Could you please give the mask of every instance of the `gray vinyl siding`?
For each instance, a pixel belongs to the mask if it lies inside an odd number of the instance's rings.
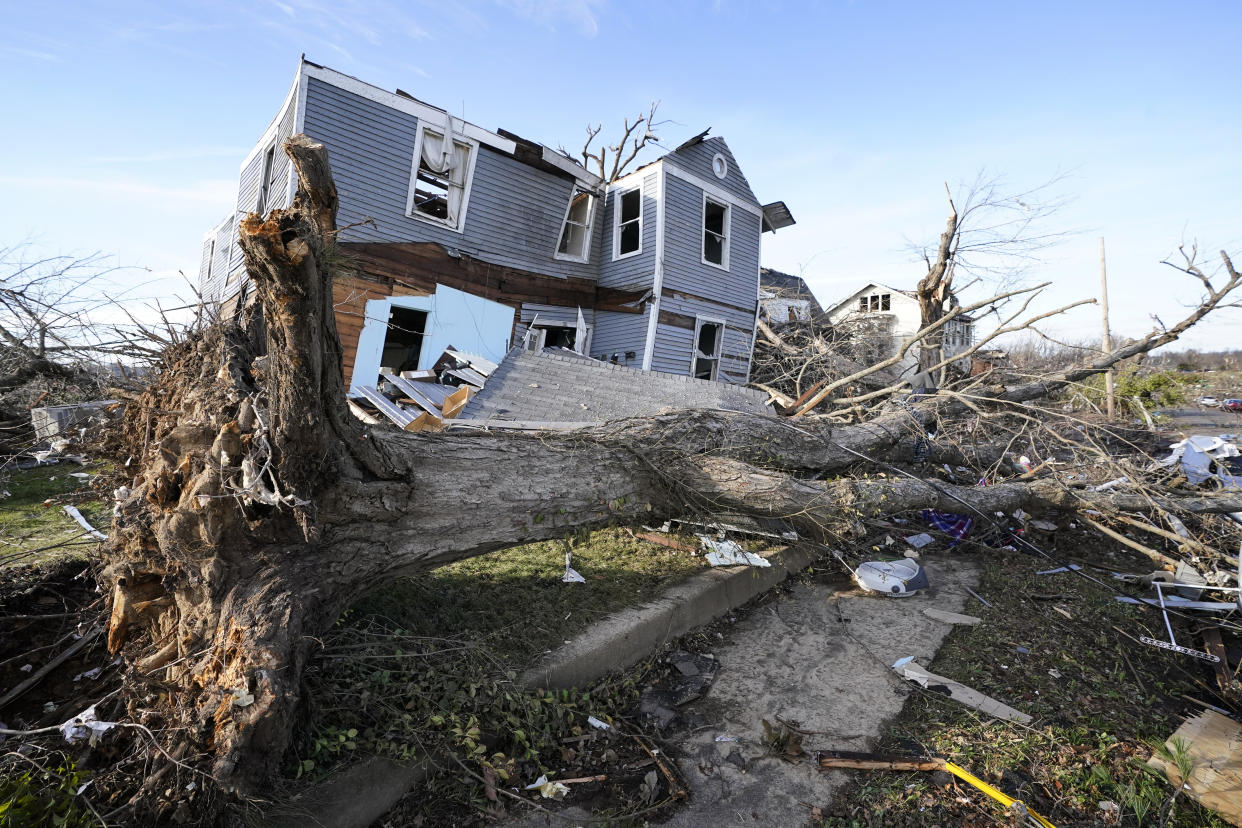
[[[658,167],[653,167],[641,180],[642,232],[641,252],[618,260],[613,260],[615,221],[619,195],[635,188],[631,186],[618,187],[608,193],[603,218],[601,251],[598,282],[601,286],[626,289],[641,289],[650,288],[654,280],[659,180],[660,172]]]
[[[478,147],[462,232],[405,215],[417,135],[418,118],[311,78],[308,83],[304,132],[327,146],[340,200],[338,224],[345,227],[371,218],[376,224],[352,226],[341,234],[342,240],[364,242],[434,242],[495,264],[558,277],[593,277],[596,263],[571,262],[554,258],[563,220],[575,184],[569,178],[545,172],[485,146]]]
[[[673,164],[723,189],[738,198],[753,204],[758,204],[755,195],[723,138],[713,137],[687,148],[675,151],[664,157],[663,162]],[[724,179],[717,178],[712,168],[712,160],[716,153],[722,154],[728,163],[728,173]]]
[[[754,312],[749,313],[715,303],[677,296],[663,295],[660,301],[660,310],[691,316],[703,316],[715,319],[722,319],[728,324],[750,332],[754,326]]]
[[[527,327],[535,321],[536,315],[540,324],[551,324],[576,325],[578,312],[578,307],[567,307],[530,303],[524,303],[521,308],[520,315],[520,322]],[[587,325],[593,325],[595,313],[594,308],[584,307],[581,312]]]
[[[199,274],[199,288],[202,299],[205,303],[217,303],[221,301],[223,288],[228,268],[230,252],[234,242],[232,216],[217,225],[204,241]]]
[[[211,279],[210,270],[214,254],[215,233],[213,231],[203,242],[200,259],[200,266],[198,276],[199,292],[204,302],[215,301]]]
[[[636,368],[641,368],[649,323],[649,314],[652,305],[648,304],[643,314],[631,314],[602,311],[596,313],[595,326],[591,347],[591,356],[608,361],[613,353],[618,353],[620,363]],[[627,362],[624,358],[625,352],[635,352],[635,358]]]
[[[679,290],[709,299],[753,309],[758,297],[758,275],[760,248],[760,217],[734,205],[729,209],[728,257],[729,267],[728,271],[702,262],[703,206],[703,192],[701,188],[669,174],[665,182],[665,227],[663,287],[667,290]]]
[[[676,326],[657,324],[656,346],[653,350],[651,370],[689,375],[691,366],[694,331]],[[750,346],[750,335],[725,325],[722,346],[722,356],[719,364],[717,380],[723,382],[745,383],[748,378]]]

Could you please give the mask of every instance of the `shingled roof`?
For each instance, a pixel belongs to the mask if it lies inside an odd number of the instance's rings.
[[[655,414],[668,409],[719,409],[772,415],[766,393],[741,386],[654,371],[643,371],[566,352],[534,352],[516,348],[511,350],[462,412],[457,422],[496,420],[537,423],[598,422]]]

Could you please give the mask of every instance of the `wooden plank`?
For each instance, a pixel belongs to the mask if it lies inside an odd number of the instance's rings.
[[[466,405],[473,393],[473,387],[468,385],[463,385],[455,392],[449,395],[445,400],[443,407],[443,419],[452,419],[456,417]]]
[[[451,255],[441,245],[424,242],[389,243],[350,242],[339,246],[358,263],[362,273],[379,283],[400,284],[408,289],[434,292],[437,283],[518,308],[525,303],[588,308],[638,314],[644,312],[640,302],[646,291],[602,288],[592,279],[554,277],[481,261],[466,254]]]
[[[433,431],[438,431],[442,428],[443,424],[440,418],[428,412],[423,412],[406,425],[404,430],[410,432]]]
[[[380,420],[368,412],[352,399],[347,399],[347,403],[352,413],[361,421],[370,425],[378,425]]]
[[[1229,668],[1226,649],[1223,643],[1219,627],[1207,627],[1201,634],[1204,641],[1206,652],[1217,656],[1219,660],[1214,665],[1218,686],[1223,691],[1228,691],[1232,683],[1232,675]]]
[[[409,412],[392,402],[375,388],[370,386],[358,386],[358,392],[369,401],[382,413],[398,426],[404,428],[416,418]]]
[[[893,756],[845,751],[823,751],[818,754],[818,761],[820,769],[850,769],[916,771],[932,771],[943,770],[945,766],[945,759],[930,757],[913,757]]]
[[[410,381],[391,373],[381,375],[408,396],[414,404],[418,405],[424,412],[429,413],[438,418],[440,414],[441,406],[437,401],[424,394],[418,385],[432,385],[428,383],[418,383]]]
[[[1176,787],[1185,784],[1191,795],[1207,808],[1213,809],[1233,825],[1242,825],[1242,798],[1238,794],[1242,787],[1242,724],[1211,710],[1206,711],[1185,721],[1165,744],[1172,751],[1177,751],[1175,739],[1184,744],[1193,764],[1189,779],[1182,780],[1177,765],[1153,756],[1147,764],[1165,774]]]

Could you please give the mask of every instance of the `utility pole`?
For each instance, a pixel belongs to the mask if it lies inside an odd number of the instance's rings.
[[[1100,261],[1101,296],[1100,300],[1102,312],[1102,350],[1107,354],[1112,353],[1112,344],[1109,323],[1109,313],[1105,246],[1104,237],[1099,237]],[[1108,419],[1113,420],[1115,414],[1114,368],[1109,368],[1105,375],[1106,409]]]

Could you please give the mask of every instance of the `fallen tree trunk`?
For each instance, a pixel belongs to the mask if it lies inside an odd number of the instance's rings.
[[[660,521],[689,511],[721,509],[785,517],[811,536],[850,527],[858,518],[932,506],[956,511],[964,503],[988,512],[1037,503],[1077,506],[1083,497],[1048,482],[961,488],[915,480],[809,480],[794,474],[838,471],[924,427],[956,403],[932,400],[855,427],[716,412],[681,412],[567,433],[529,435],[462,432],[412,434],[362,425],[346,408],[340,345],[335,329],[331,287],[336,197],[324,148],[299,135],[285,144],[301,183],[291,208],[244,219],[239,236],[264,315],[244,328],[219,326],[169,350],[166,372],[127,410],[125,433],[139,470],[119,509],[105,553],[113,606],[107,641],[112,651],[124,650],[135,670],[161,680],[168,701],[152,712],[135,693],[129,712],[136,722],[152,715],[182,734],[184,761],[208,765],[220,786],[243,792],[257,790],[279,769],[299,710],[302,673],[318,635],[332,625],[348,605],[380,584],[469,556],[610,524]],[[1115,495],[1089,495],[1096,508]]]

